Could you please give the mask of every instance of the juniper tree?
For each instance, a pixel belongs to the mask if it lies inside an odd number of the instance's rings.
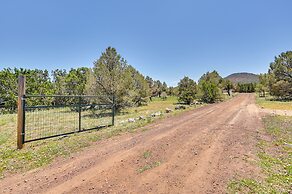
[[[178,100],[185,103],[190,104],[195,100],[197,92],[197,85],[195,81],[186,76],[183,79],[182,78],[178,84]]]
[[[265,74],[260,74],[259,77],[259,82],[256,87],[257,92],[259,92],[259,95],[263,97],[265,97],[267,91],[268,91],[270,76],[268,74],[264,73]]]
[[[270,90],[271,94],[283,99],[292,99],[292,51],[282,52],[277,58],[276,56],[274,62],[271,63],[270,66],[269,72],[271,81],[270,86]]]
[[[129,93],[129,97],[131,98],[132,104],[133,106],[137,106],[146,105],[147,103],[147,99],[150,95],[150,89],[147,81],[143,75],[141,73],[131,66],[130,65],[127,69],[127,70],[130,75]]]
[[[117,109],[120,109],[127,106],[131,105],[131,100],[129,97],[131,80],[131,76],[130,71],[127,70],[129,66],[124,58],[122,58],[120,54],[118,54],[115,48],[109,47],[101,54],[99,59],[94,62],[94,66],[90,76],[89,81],[87,88],[87,94],[100,95],[100,101],[107,102],[112,102],[114,96],[115,100]]]
[[[234,89],[233,83],[229,80],[228,79],[224,79],[222,83],[223,87],[227,92],[230,97],[231,95],[231,90]]]
[[[215,71],[211,72],[211,73],[209,72],[205,73],[199,80],[199,88],[201,100],[208,103],[213,103],[217,101],[222,99],[222,84],[223,80],[221,76]]]

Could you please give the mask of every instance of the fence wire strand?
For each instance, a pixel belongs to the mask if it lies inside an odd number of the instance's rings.
[[[114,112],[112,112],[112,108],[113,104],[90,104],[90,101],[86,99],[96,98],[95,96],[85,97],[82,100],[79,95],[80,100],[77,104],[70,103],[61,105],[48,105],[48,106],[40,104],[36,106],[28,106],[24,108],[25,114],[25,142],[35,141],[36,140],[68,134],[92,129],[99,129],[100,127],[109,126],[112,124],[112,119]],[[76,103],[76,97],[72,96],[67,96],[68,100]],[[81,127],[79,130],[79,110],[81,117]],[[37,96],[33,96],[29,98],[38,98]],[[45,95],[40,98],[44,99]],[[62,98],[66,98],[63,95]]]

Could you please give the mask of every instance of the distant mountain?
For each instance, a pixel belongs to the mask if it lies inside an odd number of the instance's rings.
[[[259,75],[258,75],[251,73],[235,73],[233,74],[232,74],[226,77],[226,79],[227,79],[234,83],[258,83],[259,81]]]

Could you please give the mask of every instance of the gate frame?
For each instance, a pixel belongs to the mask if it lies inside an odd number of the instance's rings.
[[[70,95],[26,95],[25,80],[26,82],[25,76],[22,75],[18,77],[18,101],[17,122],[17,147],[18,149],[22,149],[25,143],[38,140],[56,137],[59,136],[71,134],[90,130],[92,129],[81,129],[81,123],[82,119],[81,118],[82,106],[81,101],[82,97],[99,97],[97,96],[75,95],[76,96]],[[74,131],[63,134],[57,134],[52,136],[44,137],[27,141],[25,141],[25,120],[26,102],[26,98],[29,97],[75,97],[79,99],[77,104],[78,110],[78,131]],[[111,104],[101,104],[104,105],[111,105],[112,115],[112,124],[110,125],[105,125],[108,126],[114,126],[115,122],[115,110],[116,104],[114,95],[113,95]]]

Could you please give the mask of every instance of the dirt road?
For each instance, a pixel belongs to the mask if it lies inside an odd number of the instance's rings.
[[[71,158],[60,160],[45,168],[19,175],[12,176],[0,181],[0,192],[15,193],[224,193],[229,181],[236,176],[251,177],[257,176],[258,170],[251,164],[255,158],[255,149],[257,130],[262,127],[259,112],[253,95],[244,94],[222,103],[210,105],[186,112],[174,117],[162,120],[147,126],[140,132],[133,134],[127,134],[98,142],[81,153],[74,154]]]

